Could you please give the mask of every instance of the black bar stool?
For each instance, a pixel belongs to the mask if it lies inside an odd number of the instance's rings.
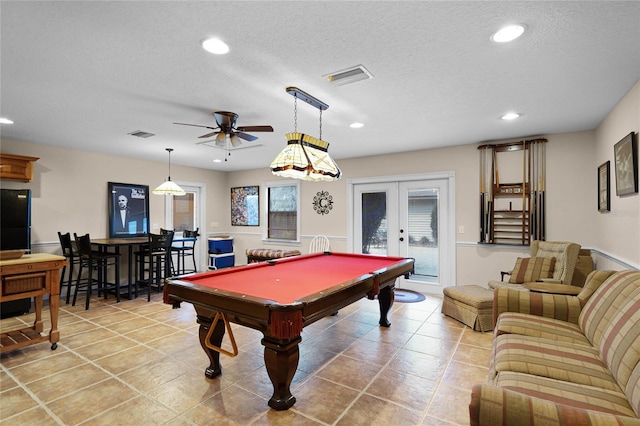
[[[115,253],[101,252],[93,250],[91,244],[90,235],[86,234],[81,237],[74,233],[76,245],[80,259],[80,266],[77,278],[72,304],[74,307],[76,302],[78,291],[86,291],[86,296],[85,309],[88,309],[93,286],[97,285],[98,297],[102,291],[106,300],[109,287],[113,288],[115,292],[117,302],[120,302],[120,272],[119,268],[120,262],[120,253]],[[111,284],[107,281],[108,266],[115,266],[115,282]],[[85,280],[81,279],[82,272],[84,267],[88,268],[88,275]],[[92,277],[95,270],[97,273],[97,278]]]
[[[80,256],[79,254],[73,245],[70,233],[64,233],[58,232],[59,239],[61,246],[62,252],[69,264],[69,271],[66,282],[66,304],[69,304],[73,277],[74,265],[80,265]],[[60,288],[63,289],[65,280],[65,273],[68,267],[64,265],[60,277]]]
[[[171,250],[177,254],[177,267],[176,274],[181,275],[190,272],[197,272],[197,265],[195,255],[195,250],[197,239],[199,235],[199,227],[195,230],[183,230],[183,239],[194,239],[190,241],[176,241]],[[191,257],[193,264],[193,269],[186,269],[186,259],[189,255]],[[180,245],[176,244],[180,243]]]
[[[166,231],[161,234],[149,234],[149,243],[139,251],[135,253],[136,271],[135,296],[137,298],[140,285],[147,285],[148,301],[150,301],[151,289],[154,284],[158,293],[163,286],[163,280],[171,275],[171,245],[173,241],[174,231]]]

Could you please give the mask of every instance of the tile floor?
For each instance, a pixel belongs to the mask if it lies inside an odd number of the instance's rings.
[[[52,351],[48,342],[0,355],[0,423],[15,425],[387,425],[467,425],[471,386],[487,379],[492,334],[475,332],[440,313],[442,298],[429,296],[421,303],[394,303],[390,317],[392,325],[389,329],[377,327],[378,302],[364,299],[304,329],[300,349],[300,363],[291,389],[298,402],[288,411],[273,411],[266,405],[272,390],[263,362],[259,332],[237,326],[233,329],[241,353],[235,358],[221,357],[223,376],[213,380],[205,378],[203,372],[209,361],[200,346],[194,308],[185,302],[177,311],[163,303],[158,293],[148,303],[145,297],[116,304],[114,299],[93,299],[87,312],[80,300],[77,306],[61,304],[59,323],[61,338],[57,350]],[[32,314],[0,321],[2,329],[33,322]]]

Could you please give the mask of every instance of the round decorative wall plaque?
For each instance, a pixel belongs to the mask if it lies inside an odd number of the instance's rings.
[[[313,203],[313,207],[316,213],[324,215],[329,213],[332,208],[333,201],[332,200],[333,197],[326,191],[319,191],[314,198]]]

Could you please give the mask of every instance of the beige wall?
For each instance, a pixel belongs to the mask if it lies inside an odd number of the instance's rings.
[[[486,282],[499,276],[499,271],[511,268],[517,255],[528,254],[528,247],[489,247],[477,245],[479,234],[479,165],[478,143],[448,148],[444,148],[343,160],[338,162],[346,178],[336,182],[301,182],[302,225],[301,232],[303,238],[300,250],[306,252],[310,238],[318,233],[330,236],[332,248],[346,248],[347,232],[347,179],[379,176],[454,171],[456,186],[456,231],[459,226],[464,226],[465,234],[457,234],[457,285]],[[592,234],[591,225],[595,209],[595,188],[588,185],[596,171],[593,167],[595,141],[594,132],[578,132],[547,136],[547,182],[548,218],[547,239],[576,241],[585,246],[592,246],[596,241]],[[268,169],[230,173],[229,186],[256,185],[268,180],[276,180]],[[317,215],[312,208],[313,196],[320,190],[328,191],[333,197],[334,208],[329,215]],[[257,235],[250,236],[236,235],[236,248],[259,247],[264,246]],[[567,163],[576,165],[568,170]]]
[[[596,130],[561,134],[541,135],[549,140],[546,153],[547,171],[547,240],[571,240],[593,249],[598,268],[621,269],[625,267],[640,267],[640,195],[617,197],[612,193],[611,214],[602,214],[597,212],[597,166],[608,160],[613,161],[613,145],[629,132],[640,130],[640,82],[621,101]],[[499,271],[513,266],[515,256],[528,254],[528,247],[478,246],[479,224],[478,143],[389,155],[346,159],[338,162],[346,178],[336,182],[301,182],[301,245],[292,247],[306,253],[311,237],[317,234],[329,235],[333,250],[344,251],[347,247],[347,180],[352,178],[450,171],[455,173],[456,231],[461,224],[465,230],[464,234],[457,234],[457,284],[486,284],[487,280],[499,278]],[[40,157],[35,166],[35,179],[31,184],[1,180],[0,186],[4,188],[28,188],[33,190],[33,243],[37,250],[55,252],[58,246],[57,231],[88,232],[93,236],[107,236],[107,181],[144,184],[153,188],[166,179],[166,164],[60,148],[36,143],[2,140],[1,152]],[[228,233],[234,237],[236,264],[245,263],[244,249],[251,247],[262,247],[262,227],[230,227],[230,186],[261,185],[261,204],[265,201],[263,182],[281,180],[271,174],[268,168],[228,173],[172,165],[172,175],[177,182],[196,182],[204,184],[206,189],[206,229],[203,234]],[[312,204],[314,195],[321,190],[328,191],[334,198],[333,210],[327,215],[315,214]],[[164,224],[164,197],[150,196],[151,223]],[[218,227],[210,228],[210,223],[218,223]],[[274,248],[293,248],[282,246],[270,246]]]
[[[616,196],[615,187],[615,174],[614,145],[632,131],[636,132],[636,141],[640,130],[640,80],[635,85],[611,112],[595,132],[597,144],[593,169],[607,161],[611,161],[611,212],[604,214],[594,213],[593,230],[597,237],[597,246],[605,255],[609,255],[640,268],[640,195],[636,194],[620,197]],[[602,255],[598,267],[605,268],[618,269],[616,263]],[[593,181],[597,183],[597,177],[593,176]]]
[[[0,181],[1,188],[32,190],[32,244],[34,251],[55,252],[59,247],[57,232],[90,233],[93,238],[103,238],[108,236],[108,202],[107,189],[108,181],[146,185],[152,189],[167,179],[167,164],[133,159],[21,141],[2,140],[1,151],[5,153],[40,157],[34,165],[34,180],[28,183],[5,180]],[[197,182],[204,184],[207,192],[206,223],[218,222],[222,225],[228,223],[229,211],[221,206],[219,200],[228,198],[226,173],[172,165],[172,175],[175,181]],[[164,196],[149,195],[150,223],[165,227]]]

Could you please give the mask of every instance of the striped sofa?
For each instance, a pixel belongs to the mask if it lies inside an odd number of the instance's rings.
[[[640,271],[596,271],[589,274],[582,291],[578,296],[568,296],[519,291],[507,288],[497,289],[494,298],[494,316],[498,319],[495,324],[488,383],[474,386],[469,407],[470,425],[640,425]]]

